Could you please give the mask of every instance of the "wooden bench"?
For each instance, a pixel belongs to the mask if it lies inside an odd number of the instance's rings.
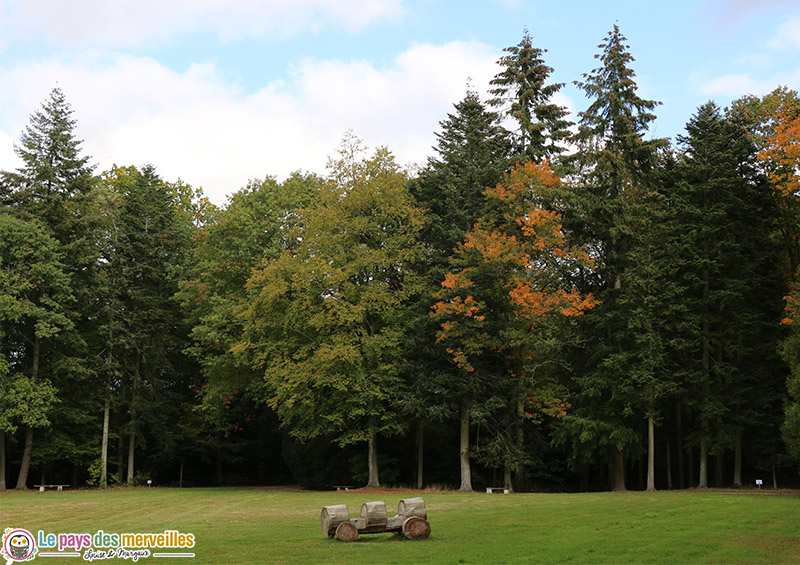
[[[34,487],[38,487],[38,488],[40,492],[44,492],[47,488],[56,488],[58,492],[59,491],[63,491],[63,487],[67,487],[70,485],[34,485]]]
[[[509,494],[509,489],[504,487],[487,487],[486,489],[486,493],[489,494]]]
[[[352,486],[334,485],[334,488],[338,491],[348,491],[353,488],[357,488]]]

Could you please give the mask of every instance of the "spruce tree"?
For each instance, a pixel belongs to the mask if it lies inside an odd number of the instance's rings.
[[[453,106],[455,111],[440,123],[441,130],[435,134],[439,143],[433,148],[437,155],[431,158],[419,178],[410,184],[410,189],[417,202],[428,210],[426,226],[420,236],[431,253],[422,267],[428,287],[426,299],[420,300],[416,321],[417,331],[412,332],[414,374],[419,375],[409,386],[413,394],[408,396],[404,408],[419,421],[418,438],[418,455],[422,452],[423,438],[420,431],[422,422],[450,417],[457,418],[459,423],[460,485],[461,490],[472,491],[469,448],[470,412],[480,384],[472,379],[459,375],[441,344],[437,344],[435,336],[440,325],[429,316],[434,294],[441,289],[441,283],[449,267],[449,259],[456,247],[474,227],[479,218],[487,214],[490,207],[484,193],[499,183],[510,163],[512,144],[509,133],[499,125],[499,115],[488,110],[474,90],[468,90],[464,99]],[[418,479],[423,475],[418,470]]]
[[[76,120],[72,117],[73,111],[67,102],[64,93],[58,88],[54,88],[40,110],[31,115],[29,123],[20,137],[20,143],[14,145],[14,150],[23,163],[16,171],[2,173],[3,180],[12,190],[11,200],[47,225],[61,244],[68,246],[83,234],[83,230],[76,229],[76,222],[80,222],[81,218],[73,218],[70,210],[73,197],[84,195],[93,188],[93,166],[89,165],[90,157],[81,154],[81,141],[75,137]],[[74,255],[68,247],[66,255]]]
[[[92,402],[87,394],[94,369],[86,338],[90,332],[94,269],[97,256],[94,235],[95,220],[92,193],[95,182],[88,156],[81,154],[81,141],[76,138],[73,112],[61,90],[55,87],[39,110],[33,113],[14,150],[23,162],[17,170],[0,173],[4,201],[23,219],[36,219],[56,242],[65,270],[70,276],[74,302],[68,312],[71,322],[69,331],[60,332],[57,337],[40,342],[40,371],[52,378],[63,400],[52,413],[53,431],[42,443],[37,443],[37,457],[47,461],[65,452],[75,468],[87,462],[87,451],[91,433],[76,433],[75,424],[91,420]],[[80,428],[81,432],[90,428],[85,426]]]
[[[605,452],[614,465],[613,489],[625,490],[624,463],[625,451],[638,440],[637,424],[631,420],[631,411],[627,408],[634,394],[611,357],[633,353],[636,345],[625,341],[627,313],[619,301],[630,259],[629,254],[635,240],[634,231],[644,225],[635,216],[647,209],[641,202],[647,191],[657,159],[658,149],[666,143],[662,140],[645,140],[647,127],[656,117],[650,112],[660,103],[639,98],[631,64],[634,60],[617,25],[600,45],[601,52],[594,56],[603,64],[575,83],[592,101],[588,108],[579,114],[579,130],[574,139],[579,149],[570,160],[575,167],[577,187],[571,199],[573,228],[595,252],[598,262],[596,275],[584,279],[584,291],[593,291],[602,303],[583,319],[588,348],[581,356],[584,366],[575,379],[576,393],[585,401],[576,403],[576,410],[565,419],[559,442],[572,444],[577,452],[586,449],[575,444],[574,438],[591,438],[590,444]]]
[[[440,122],[441,131],[435,133],[438,143],[433,149],[437,155],[431,158],[419,178],[410,188],[417,201],[429,210],[429,224],[423,236],[439,255],[446,258],[486,211],[487,204],[484,195],[485,190],[494,186],[499,182],[510,163],[511,145],[508,132],[499,125],[499,115],[486,109],[476,92],[469,90],[463,100],[454,105],[455,112],[447,115],[447,119]]]
[[[488,101],[490,106],[500,108],[503,114],[513,119],[519,126],[515,138],[515,151],[517,160],[526,160],[537,161],[559,155],[565,151],[565,147],[561,144],[570,138],[569,126],[573,124],[565,118],[569,113],[566,108],[552,102],[553,96],[563,87],[565,83],[546,83],[554,69],[546,65],[542,57],[546,50],[533,46],[530,34],[526,29],[519,45],[504,48],[505,55],[498,60],[498,64],[504,69],[489,82],[493,87],[489,92],[495,97]]]
[[[763,409],[756,401],[773,395],[776,360],[774,345],[777,338],[774,320],[778,315],[781,295],[778,248],[772,240],[772,231],[778,212],[764,177],[755,166],[756,149],[744,131],[710,101],[700,107],[686,127],[687,135],[679,137],[683,150],[683,158],[677,171],[680,180],[670,198],[683,226],[681,284],[685,287],[689,304],[686,322],[695,327],[696,341],[685,357],[686,366],[691,368],[689,400],[701,424],[692,436],[700,450],[699,487],[708,487],[708,456],[734,448],[741,465],[741,433]],[[763,414],[762,425],[768,423],[777,432],[778,421]],[[741,482],[741,470],[737,468],[735,482]]]

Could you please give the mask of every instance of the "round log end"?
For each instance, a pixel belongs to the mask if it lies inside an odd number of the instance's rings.
[[[431,528],[428,521],[419,517],[410,517],[404,521],[402,528],[402,532],[405,537],[409,539],[424,539],[429,537],[431,532]]]
[[[335,538],[341,541],[349,542],[350,541],[354,541],[358,536],[358,530],[352,523],[348,522],[343,522],[337,526],[335,534]]]

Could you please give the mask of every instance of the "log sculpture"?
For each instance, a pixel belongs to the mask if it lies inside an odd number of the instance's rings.
[[[349,512],[345,504],[324,506],[321,513],[322,532],[332,538],[342,541],[354,541],[360,534],[393,532],[404,535],[407,539],[424,539],[430,536],[431,529],[427,517],[427,513],[423,499],[418,497],[401,500],[398,506],[398,513],[393,517],[388,517],[384,501],[365,502],[362,506],[359,518],[349,518]]]

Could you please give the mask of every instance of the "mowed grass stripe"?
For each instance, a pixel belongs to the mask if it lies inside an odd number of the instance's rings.
[[[679,491],[648,493],[529,494],[497,495],[402,491],[329,493],[250,488],[188,489],[137,488],[96,491],[9,493],[0,495],[0,527],[23,527],[36,534],[40,529],[50,533],[145,533],[172,530],[195,534],[197,542],[191,563],[598,563],[800,563],[800,494],[789,491]],[[431,538],[412,542],[390,534],[364,535],[351,544],[328,539],[320,531],[319,514],[323,505],[347,504],[352,518],[358,515],[363,501],[384,500],[392,516],[400,499],[421,494],[425,500],[432,528]]]

